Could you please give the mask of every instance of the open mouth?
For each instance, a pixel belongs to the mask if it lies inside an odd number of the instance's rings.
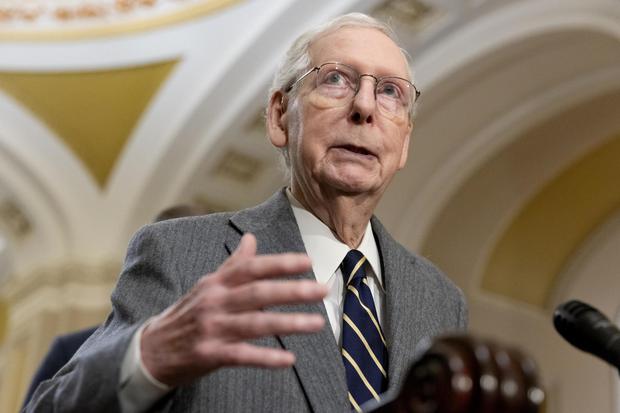
[[[346,150],[357,154],[374,156],[374,154],[362,147],[357,146],[353,145],[340,145],[342,146],[337,146],[337,148]]]

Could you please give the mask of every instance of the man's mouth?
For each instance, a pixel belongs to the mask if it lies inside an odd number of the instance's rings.
[[[340,145],[335,148],[342,149],[355,153],[363,155],[367,155],[374,156],[374,154],[365,148],[359,146],[351,145]]]

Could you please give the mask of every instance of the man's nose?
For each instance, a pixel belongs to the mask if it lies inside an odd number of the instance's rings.
[[[376,106],[375,89],[376,80],[371,76],[361,76],[359,82],[359,88],[356,94],[353,98],[351,109],[350,118],[355,124],[372,123],[373,124]]]

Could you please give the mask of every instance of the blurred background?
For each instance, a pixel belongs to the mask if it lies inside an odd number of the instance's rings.
[[[550,320],[554,306],[572,297],[592,303],[616,321],[620,321],[620,0],[0,0],[0,412],[17,412],[34,370],[56,335],[102,322],[109,310],[109,299],[131,234],[169,205],[195,202],[213,211],[238,209],[262,201],[283,184],[275,151],[267,144],[263,122],[267,88],[280,57],[297,34],[336,15],[361,10],[391,23],[411,55],[422,95],[407,167],[396,177],[377,213],[398,241],[435,261],[466,293],[470,306],[470,332],[519,346],[537,360],[548,395],[547,413],[620,412],[618,372],[565,344],[554,331]]]

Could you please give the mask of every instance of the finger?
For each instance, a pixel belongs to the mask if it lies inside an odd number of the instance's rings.
[[[237,247],[227,259],[222,264],[219,269],[224,269],[229,268],[237,262],[242,261],[245,259],[249,259],[256,255],[256,240],[255,236],[251,232],[243,234]]]
[[[224,307],[231,312],[237,312],[255,310],[278,305],[307,303],[321,301],[327,294],[327,287],[314,281],[307,280],[297,281],[274,281],[268,280],[244,284],[231,290],[224,302]]]
[[[225,366],[240,366],[270,368],[284,368],[292,366],[296,360],[295,355],[291,352],[281,349],[262,347],[243,342],[238,343],[233,343],[224,345],[218,344],[216,348],[212,348],[210,345],[206,345],[201,353],[204,354],[205,360],[218,360],[218,364]]]
[[[260,311],[255,311],[236,314],[222,314],[210,317],[204,321],[203,330],[204,337],[217,337],[229,343],[268,336],[313,333],[321,330],[325,324],[324,318],[319,314],[297,313],[279,313]]]
[[[296,275],[309,271],[311,268],[311,262],[308,256],[304,254],[288,253],[284,254],[264,255],[256,256],[238,261],[231,265],[223,267],[221,275],[225,284],[229,286],[235,286],[258,280],[277,277]]]
[[[242,237],[239,244],[237,248],[231,256],[232,257],[250,257],[256,255],[256,247],[257,243],[254,235],[250,233],[245,233]]]

